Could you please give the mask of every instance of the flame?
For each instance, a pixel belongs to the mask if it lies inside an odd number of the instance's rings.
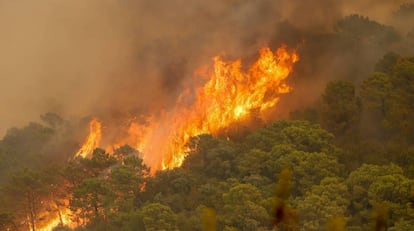
[[[161,169],[180,167],[189,151],[187,145],[191,137],[206,133],[215,135],[235,122],[244,120],[250,117],[252,112],[256,110],[261,117],[268,110],[276,105],[279,100],[279,95],[289,92],[291,88],[284,82],[292,70],[294,63],[298,61],[298,56],[295,52],[289,53],[285,47],[281,47],[274,53],[268,48],[261,49],[259,58],[247,71],[243,71],[241,60],[225,61],[219,56],[214,58],[214,68],[210,73],[207,83],[195,90],[195,103],[187,107],[182,101],[187,98],[187,92],[180,96],[175,109],[153,132],[160,134],[147,138],[147,145],[143,148],[144,158],[152,167],[159,168],[158,160],[150,157],[162,154]]]
[[[120,147],[123,145],[128,144],[137,150],[143,150],[147,143],[148,136],[156,125],[157,124],[153,116],[152,116],[145,118],[141,119],[141,122],[139,123],[135,121],[130,122],[129,126],[126,132],[127,136],[125,137],[121,137],[118,141],[113,144],[106,146],[105,150],[110,153],[115,149]]]
[[[213,58],[214,66],[209,69],[201,69],[196,71],[198,78],[200,74],[206,80],[204,85],[194,88],[188,88],[179,96],[175,106],[170,110],[164,111],[157,116],[152,115],[143,122],[132,121],[126,132],[126,137],[121,137],[115,142],[110,143],[106,149],[110,151],[125,144],[129,145],[141,151],[144,162],[151,167],[152,172],[181,166],[186,156],[190,150],[187,145],[191,137],[206,133],[216,135],[234,123],[245,121],[254,116],[264,117],[266,112],[274,108],[279,101],[280,95],[290,92],[291,88],[285,82],[299,58],[295,51],[288,51],[284,45],[274,53],[268,48],[261,49],[259,59],[248,68],[243,68],[241,60],[225,61],[219,55]],[[101,123],[95,118],[90,121],[89,128],[89,134],[84,143],[75,156],[89,157],[93,150],[101,145]],[[50,220],[47,226],[40,230],[48,230],[61,224],[60,217]],[[61,214],[65,224],[71,224],[70,217],[70,210],[63,210]],[[194,79],[194,83],[199,82],[199,79]]]
[[[108,146],[110,150],[126,143],[143,152],[144,162],[151,167],[152,172],[162,169],[166,169],[181,166],[189,150],[187,145],[191,137],[206,133],[215,135],[232,124],[251,118],[253,111],[256,116],[263,117],[268,110],[274,108],[279,101],[281,94],[289,93],[291,89],[285,82],[293,68],[293,64],[300,59],[295,51],[289,51],[283,46],[273,53],[269,48],[261,48],[259,59],[248,68],[243,68],[241,60],[225,61],[219,55],[213,58],[214,66],[207,70],[201,69],[195,72],[208,81],[202,86],[187,89],[179,96],[175,106],[172,110],[168,110],[156,117],[152,115],[143,125],[132,121],[127,132],[128,136]],[[90,133],[81,149],[75,155],[86,157],[99,145],[101,137],[101,125],[96,118],[90,122]]]
[[[90,155],[93,151],[95,149],[100,146],[101,138],[101,123],[95,118],[94,118],[90,121],[89,126],[89,134],[84,143],[77,153],[76,152],[75,157],[79,156],[84,158]]]
[[[39,228],[38,229],[38,230],[43,231],[51,231],[53,230],[60,225],[65,225],[69,227],[70,228],[74,228],[77,226],[71,220],[71,212],[68,208],[64,208],[59,211],[60,215],[58,214],[56,214],[54,218],[50,219],[46,224]]]

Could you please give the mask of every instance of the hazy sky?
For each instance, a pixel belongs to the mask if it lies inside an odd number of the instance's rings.
[[[192,0],[173,0],[169,1],[129,0],[120,1],[114,0],[0,0],[0,104],[2,109],[0,113],[0,138],[10,126],[20,126],[30,121],[37,120],[40,114],[50,111],[58,113],[65,117],[95,115],[115,117],[119,114],[138,113],[161,108],[168,104],[195,68],[202,64],[208,63],[213,55],[223,52],[239,57],[255,51],[273,36],[276,22],[283,20],[288,20],[298,27],[319,30],[328,29],[334,21],[348,13],[360,12],[386,23],[389,15],[401,1],[387,0],[369,1],[340,1],[328,0],[312,1],[264,0],[258,1],[236,0]]]

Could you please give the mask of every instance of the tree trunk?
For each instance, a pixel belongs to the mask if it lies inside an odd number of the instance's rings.
[[[27,196],[29,212],[31,227],[31,231],[36,231],[36,227],[35,223],[36,217],[35,209],[33,196],[31,192],[29,192],[31,191],[27,192]]]

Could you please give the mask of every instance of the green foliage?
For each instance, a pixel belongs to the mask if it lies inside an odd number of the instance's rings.
[[[131,211],[125,212],[120,211],[116,213],[112,213],[108,215],[108,217],[109,223],[104,223],[106,229],[111,230],[130,231],[141,230],[145,230],[145,227],[142,218],[142,216],[139,210],[135,210]]]
[[[141,193],[141,190],[144,185],[145,181],[145,177],[148,176],[149,169],[144,166],[141,161],[135,161],[132,159],[138,159],[135,157],[130,157],[125,163],[124,165],[118,166],[112,169],[108,179],[109,186],[112,193],[115,194],[114,204],[117,212],[121,211],[125,211],[125,212],[133,210],[135,204],[143,203],[142,201],[138,201]],[[136,166],[134,163],[140,164]]]
[[[400,218],[408,216],[407,208],[409,191],[411,187],[412,182],[403,176],[402,177],[403,171],[399,166],[393,164],[381,166],[364,164],[358,169],[352,172],[349,176],[346,182],[350,190],[352,200],[351,207],[352,213],[357,212],[361,213],[361,217],[353,217],[353,222],[358,223],[364,223],[368,222],[369,214],[369,209],[380,203],[385,203],[390,208],[392,213],[399,214],[392,218],[390,223],[393,224],[396,217]]]
[[[177,226],[177,217],[171,209],[171,208],[165,205],[158,203],[151,203],[143,206],[140,210],[140,212],[144,225],[146,231],[175,231],[179,230]]]
[[[231,161],[236,157],[238,151],[232,142],[215,138],[209,135],[203,135],[193,139],[193,143],[190,144],[191,150],[195,151],[190,152],[183,164],[183,168],[184,168],[196,173],[204,174],[210,177],[225,178],[230,177],[234,167],[231,165]]]
[[[349,198],[348,188],[341,178],[334,177],[327,177],[322,180],[319,185],[314,185],[302,198],[298,198],[295,203],[297,206],[300,216],[301,225],[304,230],[321,230],[329,224],[328,221],[331,218],[343,216],[346,214],[349,203],[350,203]]]
[[[389,97],[392,89],[389,76],[387,74],[380,72],[375,72],[365,79],[361,85],[361,94],[360,92],[362,102],[365,108],[370,110],[374,110],[376,114],[380,115],[382,119],[388,114],[389,108]]]
[[[235,123],[219,135],[231,137],[227,140],[207,135],[194,136],[189,144],[190,151],[181,168],[158,172],[152,176],[140,157],[141,153],[126,145],[109,153],[97,148],[90,159],[70,158],[79,144],[67,137],[75,137],[77,127],[52,112],[41,115],[41,123],[31,123],[21,128],[10,128],[0,142],[0,230],[23,230],[29,225],[33,228],[48,218],[43,214],[53,212],[63,205],[62,198],[70,198],[69,205],[75,215],[74,222],[80,226],[76,230],[205,230],[272,230],[272,222],[281,230],[345,230],[346,222],[351,230],[413,230],[414,177],[414,58],[387,51],[412,47],[413,28],[410,23],[414,17],[414,4],[407,3],[400,6],[394,16],[403,38],[392,28],[360,15],[350,15],[338,21],[331,32],[310,35],[286,22],[279,25],[286,33],[275,33],[287,38],[291,36],[306,37],[306,43],[300,47],[301,62],[295,67],[294,82],[307,87],[308,81],[300,82],[309,76],[312,83],[333,80],[327,84],[319,106],[291,112],[290,117],[295,121],[281,120],[253,132],[242,123]],[[254,128],[264,125],[264,120],[257,115],[245,124]],[[72,230],[61,225],[55,230]],[[305,90],[299,97],[311,93]],[[396,44],[401,38],[404,43]]]
[[[414,221],[413,223],[412,219],[407,220],[403,219],[401,219],[395,223],[394,226],[388,229],[390,231],[410,231],[414,229]]]
[[[270,217],[266,210],[262,205],[264,199],[261,194],[260,190],[255,187],[255,186],[247,184],[240,184],[231,188],[228,193],[223,194],[224,207],[223,208],[223,215],[220,217],[225,227],[230,228],[235,228],[239,230],[247,230],[251,231],[258,230],[270,225]]]
[[[411,155],[413,149],[409,141],[412,111],[408,102],[411,98],[412,59],[387,55],[377,66],[377,70],[362,82],[360,89],[360,102],[353,84],[345,81],[337,81],[329,83],[323,96],[321,119],[322,126],[334,133],[336,137],[316,124],[308,121],[295,121],[281,120],[236,139],[222,139],[208,135],[194,136],[189,144],[190,151],[182,167],[158,172],[152,176],[137,151],[126,145],[110,153],[97,148],[90,159],[76,158],[59,165],[43,166],[36,168],[18,168],[15,172],[5,171],[13,175],[7,187],[3,186],[0,219],[0,228],[13,228],[22,224],[35,226],[47,217],[37,215],[47,210],[54,211],[63,205],[61,198],[70,198],[69,205],[75,216],[73,221],[80,226],[75,230],[197,230],[272,230],[276,225],[279,230],[344,230],[347,223],[350,230],[374,229],[370,222],[378,224],[376,229],[411,230],[413,214],[412,201],[413,181],[410,177],[414,173]],[[13,162],[5,154],[31,151],[26,157],[43,160],[44,156],[37,154],[47,146],[56,129],[60,129],[65,123],[52,115],[43,117],[48,126],[32,125],[27,128],[10,132],[5,140],[0,141],[0,157],[7,162],[0,162],[3,166]],[[362,122],[370,121],[375,128],[373,133],[361,133],[370,137],[359,136],[359,129],[366,129],[360,124],[361,111],[364,115]],[[372,221],[371,210],[380,203],[389,208],[385,215],[378,216]],[[38,140],[26,147],[14,147],[32,135],[40,136]],[[395,161],[399,164],[378,165],[367,163],[360,165],[358,160],[384,162]],[[27,223],[22,223],[15,214],[24,214],[32,220]],[[51,205],[43,206],[41,200],[54,201]],[[57,230],[71,230],[62,225]],[[382,132],[375,137],[374,132]],[[335,146],[334,141],[342,147]]]
[[[30,123],[30,124],[21,129],[17,128],[11,128],[0,142],[0,158],[2,167],[0,170],[0,181],[6,181],[15,169],[30,168],[38,168],[45,164],[42,162],[48,159],[45,155],[46,148],[54,134],[54,130],[37,123]]]
[[[332,81],[334,82],[329,82],[322,97],[322,101],[321,121],[322,127],[333,133],[334,135],[338,136],[342,136],[346,135],[350,136],[351,134],[355,137],[357,137],[357,126],[359,122],[360,118],[360,104],[359,100],[356,96],[355,92],[355,88],[352,83],[344,81]]]
[[[73,190],[73,195],[70,201],[70,207],[73,213],[77,214],[77,217],[81,219],[81,221],[92,220],[96,219],[98,222],[101,218],[102,220],[106,214],[105,209],[108,205],[111,192],[106,182],[100,179],[96,178],[88,178],[83,180],[79,186]]]
[[[113,155],[117,157],[119,158],[117,159],[121,159],[127,156],[133,155],[137,155],[139,154],[137,150],[133,149],[131,146],[127,145],[124,145],[114,150]]]
[[[263,129],[261,129],[247,136],[245,143],[247,143],[249,149],[254,148],[269,152],[275,145],[284,144],[289,145],[298,150],[309,152],[330,152],[334,150],[334,147],[331,142],[333,138],[333,136],[325,130],[321,129],[319,125],[312,124],[305,121],[285,121],[281,120],[274,123]]]
[[[360,40],[366,39],[371,44],[380,45],[384,45],[398,41],[400,39],[399,35],[394,28],[388,26],[382,25],[375,21],[373,21],[368,18],[357,14],[353,14],[346,17],[338,21],[336,26],[336,30],[341,33],[348,35]]]
[[[42,172],[31,169],[25,168],[15,172],[6,187],[5,192],[10,201],[6,202],[2,205],[9,208],[11,202],[14,207],[14,212],[17,214],[21,214],[28,218],[26,222],[27,226],[31,227],[31,229],[35,229],[43,218],[38,215],[46,209],[42,202],[46,199],[54,198],[53,195],[55,192],[54,182],[55,178],[51,176],[46,175],[46,172]],[[13,225],[17,225],[14,221]]]
[[[361,89],[361,99],[365,113],[365,121],[369,123],[367,127],[371,127],[371,133],[367,133],[370,137],[382,140],[398,139],[401,144],[401,141],[410,143],[414,136],[412,132],[414,128],[414,124],[409,118],[414,114],[414,110],[410,103],[414,100],[413,90],[414,92],[414,62],[409,58],[403,58],[391,53],[387,53],[377,64],[375,69],[380,72],[375,72],[362,82]]]
[[[98,148],[93,151],[92,156],[90,159],[80,159],[81,164],[85,167],[84,168],[90,176],[95,176],[95,177],[101,174],[102,174],[103,170],[108,169],[108,168],[116,163],[116,159],[108,153],[107,153],[102,149]]]
[[[390,218],[390,223],[393,224],[395,223],[397,219],[405,219],[409,218],[410,211],[408,204],[409,203],[408,196],[413,185],[413,181],[408,179],[402,175],[398,174],[394,174],[392,175],[386,175],[378,177],[375,180],[369,187],[368,192],[368,199],[370,204],[373,205],[383,204],[387,206],[390,210],[389,214]]]
[[[314,184],[319,184],[322,179],[326,177],[333,176],[337,176],[339,173],[340,167],[335,158],[327,155],[324,153],[308,153],[297,151],[295,151],[285,156],[280,157],[278,163],[278,169],[281,169],[285,166],[291,166],[293,174],[293,186],[295,195],[304,195]]]
[[[382,72],[374,72],[366,79],[362,83],[360,87],[360,95],[364,113],[363,116],[361,130],[363,130],[365,136],[371,137],[382,141],[388,136],[388,132],[384,125],[386,122],[386,120],[390,113],[391,101],[390,95],[392,91],[391,81],[389,75]]]
[[[394,65],[392,75],[391,81],[391,86],[393,90],[390,96],[392,101],[391,100],[390,111],[389,116],[387,122],[387,126],[395,130],[400,134],[400,138],[404,137],[410,141],[414,140],[414,123],[411,119],[411,116],[414,115],[414,107],[411,105],[414,99],[414,62],[409,59],[402,59]]]

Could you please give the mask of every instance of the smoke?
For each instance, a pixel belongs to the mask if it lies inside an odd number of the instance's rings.
[[[99,108],[98,104],[105,94],[110,82],[116,82],[116,78],[131,64],[133,46],[124,18],[117,16],[122,12],[116,13],[121,9],[111,8],[107,3],[102,5],[78,1],[43,1],[1,1],[0,6],[0,25],[2,37],[0,41],[0,73],[1,79],[0,102],[3,108],[0,120],[0,132],[4,132],[6,127],[37,118],[39,114],[49,111],[53,111],[66,115],[82,115],[90,113]]]
[[[352,0],[348,1],[344,6],[343,12],[347,15],[356,13],[364,15],[370,18],[383,24],[390,24],[393,20],[392,18],[394,13],[396,12],[401,4],[409,2],[409,0],[373,0],[365,1]]]
[[[16,1],[2,0],[0,6],[0,103],[2,110],[0,117],[0,137],[10,126],[18,126],[37,119],[40,114],[50,111],[55,112],[67,118],[95,115],[105,120],[123,120],[139,114],[149,114],[160,111],[173,104],[177,96],[193,75],[194,70],[203,65],[211,62],[211,57],[224,52],[231,57],[243,57],[248,58],[255,55],[259,47],[266,45],[277,47],[283,42],[297,46],[308,32],[326,32],[331,31],[336,21],[351,12],[361,12],[374,19],[388,20],[384,12],[392,12],[398,5],[400,1],[389,0],[364,2],[327,0],[313,1],[263,0],[259,1],[237,0],[213,0],[209,1],[199,0],[187,1],[183,0],[159,1],[137,0],[91,0],[85,1],[77,0],[69,1],[39,0],[35,1],[23,0]],[[282,22],[289,24],[292,33],[288,34],[283,29]],[[321,87],[314,87],[316,93]]]
[[[0,118],[0,135],[10,126],[18,125],[37,118],[39,114],[49,111],[56,112],[64,116],[102,115],[108,117],[116,117],[120,114],[129,114],[163,108],[173,99],[184,79],[189,77],[199,64],[209,62],[211,57],[222,51],[237,55],[258,48],[256,42],[266,37],[267,30],[263,30],[272,24],[271,10],[265,6],[269,1],[258,3],[244,3],[240,1],[216,2],[178,0],[166,2],[162,4],[151,1],[113,1],[109,0],[67,1],[41,0],[37,1],[0,1],[0,26],[1,30],[0,51],[0,74],[1,78],[0,103],[3,108]],[[242,50],[240,44],[246,41],[250,44]],[[262,16],[258,17],[262,9],[270,11]],[[256,41],[247,41],[253,37]]]

